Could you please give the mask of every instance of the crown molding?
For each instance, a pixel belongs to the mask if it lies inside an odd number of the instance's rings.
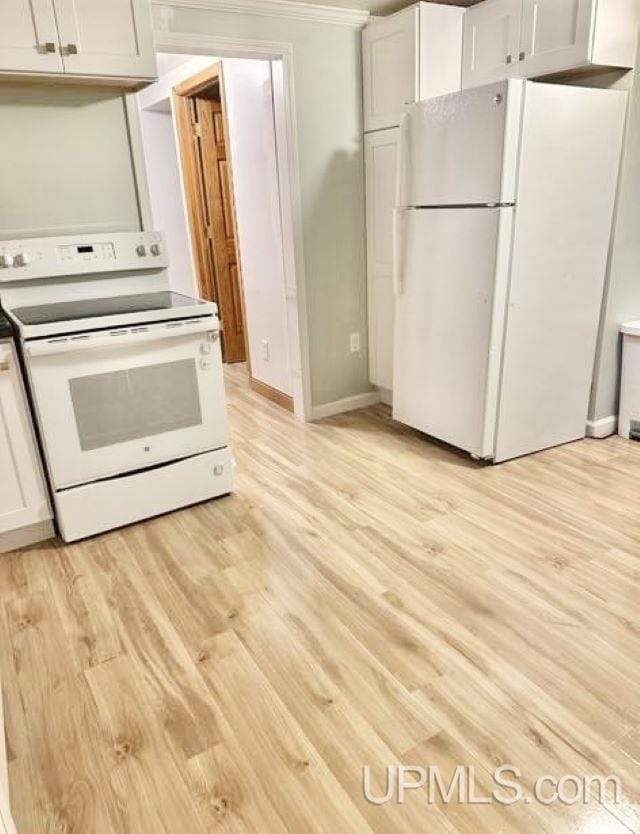
[[[293,20],[299,20],[350,27],[360,29],[365,25],[370,16],[369,12],[365,10],[319,5],[291,0],[154,0],[153,5],[157,8],[178,8],[201,9],[226,13],[270,17]]]

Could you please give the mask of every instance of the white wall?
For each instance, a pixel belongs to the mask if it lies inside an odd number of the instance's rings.
[[[364,173],[362,131],[362,76],[360,31],[354,27],[271,14],[268,9],[254,14],[203,8],[171,7],[158,0],[153,4],[156,28],[169,36],[173,33],[213,36],[222,40],[243,38],[268,44],[289,43],[293,49],[292,70],[295,99],[296,153],[299,169],[303,245],[304,283],[300,287],[305,297],[309,336],[309,356],[312,405],[320,405],[370,391],[367,368],[364,191]],[[362,351],[350,354],[349,334],[355,330],[362,335]],[[300,368],[293,368],[296,378]]]
[[[258,60],[224,60],[223,69],[237,218],[239,251],[244,292],[247,331],[252,377],[288,395],[293,395],[287,328],[284,261],[276,150],[276,139],[270,62]]]
[[[171,112],[140,110],[140,123],[154,227],[164,233],[169,257],[169,281],[171,289],[187,295],[197,295],[198,291],[191,251],[188,225],[182,196],[181,177],[172,116]]]
[[[215,57],[162,55],[158,56],[159,79],[137,95],[143,147],[154,227],[165,234],[169,259],[169,283],[173,290],[189,295],[198,295],[198,287],[184,196],[178,146],[172,110],[172,89],[180,82],[216,62]]]

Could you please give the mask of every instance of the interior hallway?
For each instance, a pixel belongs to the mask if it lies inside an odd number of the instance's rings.
[[[439,834],[627,834],[640,829],[640,814],[630,806],[428,805],[423,791],[410,792],[404,805],[367,803],[362,794],[362,765],[371,764],[380,790],[386,764],[475,765],[479,792],[491,791],[488,774],[505,761],[519,768],[525,788],[543,773],[618,774],[628,799],[639,798],[640,720],[640,660],[637,589],[640,578],[639,446],[619,440],[583,441],[496,467],[481,466],[392,422],[383,405],[310,425],[297,422],[283,409],[247,389],[243,368],[227,367],[232,448],[238,463],[235,495],[72,545],[39,547],[0,559],[2,612],[0,646],[13,810],[19,831],[29,834],[176,834],[205,832]]]

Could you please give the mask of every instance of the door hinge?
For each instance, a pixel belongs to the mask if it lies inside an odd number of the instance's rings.
[[[213,228],[211,225],[207,226],[206,227],[206,236],[208,240],[213,240],[214,236],[213,232]]]
[[[202,138],[202,125],[199,123],[192,123],[192,129],[194,137],[201,138]]]

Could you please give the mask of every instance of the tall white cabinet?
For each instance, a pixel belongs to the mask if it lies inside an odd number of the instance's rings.
[[[640,20],[640,3],[636,0],[485,0],[467,9],[464,20],[462,87],[467,88],[489,83],[513,76],[532,78],[554,73],[605,67],[632,68],[635,60],[638,24]]]
[[[391,214],[394,204],[399,128],[391,128],[365,134],[366,198],[368,296],[368,328],[370,380],[385,392],[393,390],[393,325],[394,293],[392,283],[392,270],[393,250]]]
[[[461,88],[462,25],[464,9],[435,3],[420,2],[391,16],[374,19],[362,30],[367,241],[367,268],[370,381],[382,390],[384,400],[389,397],[393,384],[393,336],[394,302],[392,266],[392,212],[394,207],[398,130],[404,107],[411,102],[449,93]]]
[[[0,0],[0,73],[19,77],[24,75],[53,76],[72,76],[80,80],[92,79],[113,80],[134,86],[142,79],[153,79],[156,75],[156,68],[151,15],[149,0],[41,0]]]

